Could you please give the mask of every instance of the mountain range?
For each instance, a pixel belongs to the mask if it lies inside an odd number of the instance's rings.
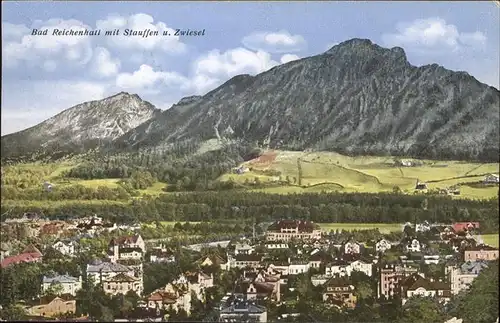
[[[179,141],[194,141],[201,142],[213,139],[224,141],[244,141],[256,146],[294,150],[327,150],[353,155],[363,154],[405,156],[440,159],[499,161],[499,120],[500,92],[493,87],[483,84],[467,73],[448,70],[436,64],[415,67],[410,64],[402,48],[383,48],[365,39],[352,39],[336,45],[324,53],[283,64],[255,76],[239,75],[204,95],[183,98],[169,109],[162,111],[135,95],[123,92],[103,100],[87,102],[71,108],[31,128],[1,137],[2,159],[33,155],[46,155],[58,151],[61,155],[81,152],[98,147],[119,151],[126,149],[162,148]]]

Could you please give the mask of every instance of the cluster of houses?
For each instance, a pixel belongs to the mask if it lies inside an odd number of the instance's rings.
[[[314,286],[322,286],[322,298],[325,305],[348,309],[356,307],[356,285],[352,279],[353,272],[361,273],[377,281],[377,299],[391,299],[397,296],[403,304],[416,295],[436,297],[445,304],[454,295],[469,287],[482,270],[488,267],[488,262],[499,258],[499,250],[474,239],[474,231],[479,228],[479,223],[472,222],[458,223],[448,226],[434,226],[427,223],[422,223],[415,226],[417,232],[433,232],[433,239],[428,240],[407,235],[402,241],[377,240],[371,248],[364,243],[350,239],[337,243],[318,232],[319,228],[313,223],[306,221],[294,221],[286,220],[273,223],[266,234],[266,240],[252,245],[248,242],[237,243],[228,250],[227,257],[212,257],[206,260],[205,264],[219,264],[221,269],[240,268],[243,272],[234,289],[227,297],[237,300],[239,307],[246,306],[246,311],[255,310],[254,316],[263,323],[266,315],[262,308],[249,301],[262,298],[279,303],[283,301],[283,294],[290,276],[301,274],[313,269],[321,272],[311,276],[311,281]],[[424,264],[441,264],[445,269],[445,274],[441,277],[427,276],[422,268]],[[295,255],[283,261],[275,260],[267,254],[271,251],[294,249]],[[432,243],[451,247],[448,255],[431,248]],[[223,309],[233,320],[237,315],[233,304]],[[383,255],[387,253],[395,253],[399,255],[395,261],[386,261]],[[334,257],[331,251],[332,246],[337,250]]]
[[[235,321],[250,318],[261,323],[267,321],[267,311],[261,300],[282,304],[289,287],[288,282],[291,277],[314,271],[310,278],[313,285],[321,288],[324,306],[333,306],[347,310],[355,308],[357,303],[356,284],[352,278],[355,273],[362,274],[377,282],[377,288],[373,291],[378,299],[390,299],[397,296],[404,303],[414,295],[433,296],[445,302],[462,290],[467,289],[489,262],[499,258],[499,249],[481,243],[475,234],[480,225],[476,222],[456,223],[452,225],[432,225],[426,222],[413,225],[413,235],[406,234],[402,240],[394,241],[386,237],[375,241],[356,241],[352,237],[339,241],[334,233],[326,234],[313,222],[300,220],[279,220],[270,225],[263,239],[241,240],[227,246],[225,254],[212,254],[199,260],[197,270],[183,273],[164,286],[148,294],[144,293],[143,262],[176,263],[174,252],[162,245],[146,249],[146,244],[140,234],[115,237],[109,241],[106,257],[87,263],[85,277],[95,284],[100,284],[106,294],[116,295],[134,292],[143,299],[138,306],[152,310],[171,308],[190,313],[193,297],[204,302],[207,289],[214,287],[214,277],[209,268],[216,266],[225,271],[236,269],[239,275],[232,288],[223,299],[218,312],[220,321]],[[43,295],[35,306],[30,306],[26,308],[30,315],[53,317],[61,313],[76,312],[76,292],[82,288],[83,276],[73,277],[63,273],[44,276],[41,282]],[[20,254],[13,256],[2,254],[1,268],[5,268],[18,263],[42,261],[43,254],[33,246],[28,246]],[[60,239],[53,243],[52,247],[70,258],[80,252],[77,240]],[[422,268],[430,264],[441,265],[446,269],[442,277],[428,276]],[[75,223],[90,228],[104,227],[103,221],[95,216]],[[437,250],[435,246],[447,246],[448,253]]]
[[[1,228],[2,232],[10,232],[23,231],[24,236],[34,238],[48,236],[60,238],[72,237],[75,238],[80,238],[84,235],[90,237],[97,236],[105,232],[111,232],[119,230],[133,231],[137,231],[141,229],[140,224],[124,225],[119,225],[105,221],[96,215],[82,218],[62,220],[50,220],[35,213],[25,213],[21,218],[10,218],[1,223]],[[23,230],[18,230],[20,228]]]

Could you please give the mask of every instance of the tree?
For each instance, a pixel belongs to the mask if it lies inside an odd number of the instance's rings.
[[[45,292],[46,295],[59,295],[63,293],[64,288],[61,283],[57,282],[58,283],[51,283],[51,284],[47,290]]]
[[[421,206],[422,210],[427,210],[428,208],[428,199],[426,198],[422,201]]]
[[[27,314],[23,307],[20,305],[12,305],[0,311],[0,317],[5,320],[8,321],[21,321],[26,318],[25,317]]]
[[[441,323],[445,321],[445,316],[442,312],[440,307],[436,301],[430,298],[420,297],[414,297],[409,299],[403,307],[402,317],[397,322],[404,323]]]
[[[355,294],[359,300],[367,300],[373,297],[373,290],[369,283],[364,281],[359,283],[358,283],[355,290]]]

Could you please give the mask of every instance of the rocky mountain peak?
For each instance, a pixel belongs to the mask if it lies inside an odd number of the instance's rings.
[[[270,70],[255,76],[238,75],[176,113],[167,110],[163,119],[151,120],[117,140],[131,146],[158,145],[193,138],[204,140],[223,137],[230,140],[244,139],[274,148],[297,150],[307,149],[330,150],[351,154],[386,154],[443,159],[447,158],[491,160],[498,159],[499,92],[464,73],[451,71],[436,64],[419,67],[410,65],[402,48],[384,48],[367,39],[352,39],[334,46],[325,53],[274,67]],[[225,129],[231,129],[231,135],[224,133]]]
[[[121,92],[104,99],[85,102],[69,108],[33,127],[16,133],[7,135],[2,137],[2,154],[15,155],[17,150],[13,146],[23,146],[23,154],[41,148],[47,150],[52,146],[62,147],[67,146],[83,146],[92,141],[111,141],[124,134],[160,113],[152,104],[141,99],[138,95],[125,92]]]
[[[399,47],[394,47],[390,49],[379,46],[368,39],[363,39],[355,38],[350,40],[345,41],[334,46],[325,52],[326,55],[332,55],[344,59],[354,59],[360,61],[367,61],[377,59],[386,61],[403,66],[405,65],[409,65],[406,54],[403,48]]]

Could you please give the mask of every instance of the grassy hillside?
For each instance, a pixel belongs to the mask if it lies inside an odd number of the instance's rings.
[[[63,172],[77,166],[78,162],[67,162],[45,164],[37,163],[21,164],[13,166],[8,166],[2,167],[6,186],[14,186],[18,188],[41,187],[45,180],[55,186],[62,187],[76,185],[82,185],[86,187],[96,188],[102,186],[112,188],[118,187],[119,178],[96,179],[86,180],[75,178],[66,178],[62,176]],[[146,189],[137,191],[142,194],[156,195],[162,193],[166,183],[157,182]]]
[[[482,238],[485,244],[498,248],[499,246],[499,234],[497,233],[495,234],[490,234],[482,235]]]
[[[331,152],[313,152],[267,151],[260,157],[241,164],[251,170],[242,174],[227,173],[220,177],[220,181],[232,180],[238,184],[236,188],[246,188],[252,191],[282,194],[338,191],[339,192],[391,192],[396,187],[408,194],[414,194],[414,188],[417,180],[427,182],[429,189],[434,190],[441,189],[455,185],[460,185],[461,194],[453,198],[487,199],[498,196],[498,186],[487,186],[473,184],[480,182],[486,174],[499,172],[499,164],[486,164],[449,161],[419,160],[422,165],[411,167],[399,167],[394,165],[394,158],[366,156],[351,157]],[[4,185],[19,188],[38,187],[45,181],[60,187],[78,185],[95,188],[101,186],[116,188],[120,179],[102,179],[86,180],[61,177],[64,172],[78,165],[78,161],[66,161],[61,163],[42,164],[36,163],[2,167]],[[140,194],[156,195],[162,193],[166,183],[156,182],[147,189],[139,190]],[[251,184],[256,178],[267,185],[253,186]]]
[[[485,186],[470,184],[481,182],[486,174],[499,172],[499,164],[486,164],[451,161],[420,160],[421,166],[405,167],[395,166],[393,157],[379,157],[367,156],[351,157],[331,152],[316,152],[312,153],[279,151],[271,151],[264,154],[265,157],[243,163],[242,166],[247,167],[251,170],[241,175],[235,174],[226,174],[221,177],[220,181],[232,180],[241,184],[247,184],[257,178],[262,183],[266,183],[270,187],[256,188],[249,188],[255,191],[285,194],[318,191],[363,192],[377,192],[392,191],[396,187],[408,194],[414,194],[415,185],[417,181],[426,182],[430,190],[442,189],[455,185],[460,185],[461,194],[455,198],[487,199],[498,196],[498,186]],[[277,175],[265,175],[272,170],[280,172],[280,181],[276,180]]]

